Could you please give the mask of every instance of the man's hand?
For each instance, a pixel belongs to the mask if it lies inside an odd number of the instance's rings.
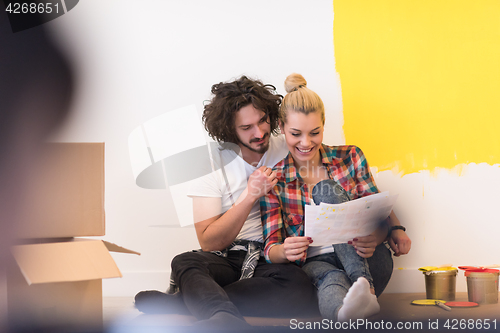
[[[391,248],[394,252],[394,256],[399,257],[400,255],[404,255],[408,253],[411,247],[411,241],[407,234],[402,230],[393,230],[389,238],[388,242]]]
[[[255,200],[267,194],[278,181],[276,177],[276,172],[266,166],[262,166],[252,173],[249,178],[247,186],[248,194]]]
[[[311,237],[296,236],[298,237],[287,237],[283,244],[284,255],[289,261],[293,262],[302,258],[306,259],[307,255],[307,250],[312,241]]]

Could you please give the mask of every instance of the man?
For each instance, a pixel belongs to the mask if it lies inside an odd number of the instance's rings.
[[[243,76],[235,81],[215,84],[212,88],[213,99],[205,106],[203,116],[204,125],[210,136],[221,145],[212,151],[214,171],[205,177],[201,177],[196,185],[191,188],[189,196],[193,198],[193,212],[197,236],[203,252],[190,252],[177,255],[172,262],[172,275],[188,310],[199,320],[198,324],[207,327],[247,326],[242,315],[253,316],[302,316],[317,312],[316,292],[306,274],[296,264],[268,264],[261,255],[262,231],[258,199],[265,194],[276,184],[275,173],[271,168],[288,154],[283,137],[277,135],[279,106],[281,102],[281,96],[277,94],[273,86]],[[156,298],[160,297],[164,303],[179,303],[180,295],[155,294]],[[136,306],[141,310],[147,303],[148,291],[136,295]]]

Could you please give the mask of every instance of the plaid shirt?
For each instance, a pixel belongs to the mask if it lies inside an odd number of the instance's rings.
[[[264,252],[266,260],[270,263],[269,252],[272,247],[283,243],[284,239],[289,236],[304,236],[304,220],[305,204],[311,204],[310,188],[303,181],[296,169],[291,153],[276,165],[274,169],[277,173],[278,182],[268,194],[260,199],[261,218],[263,226]],[[379,192],[376,186],[363,152],[357,146],[327,146],[323,144],[320,148],[322,162],[327,170],[329,177],[339,183],[347,192],[352,200]],[[302,265],[305,259],[296,261],[297,265]]]

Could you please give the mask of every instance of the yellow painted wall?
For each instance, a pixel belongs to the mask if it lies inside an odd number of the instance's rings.
[[[341,81],[346,143],[359,145],[366,154],[371,166],[377,166],[379,171],[396,168],[406,174],[425,169],[432,170],[436,167],[452,168],[462,163],[481,162],[492,164],[500,163],[500,0],[334,0],[334,43],[336,66]]]

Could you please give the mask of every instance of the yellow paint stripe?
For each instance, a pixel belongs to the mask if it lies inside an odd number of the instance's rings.
[[[456,166],[473,162],[494,164],[500,162],[500,97],[500,1],[436,0],[403,1],[398,0],[334,0],[334,43],[336,67],[341,80],[344,115],[344,131],[347,144],[356,144],[364,151],[371,166],[377,166],[379,171],[391,169],[408,173],[440,167],[451,169]]]

